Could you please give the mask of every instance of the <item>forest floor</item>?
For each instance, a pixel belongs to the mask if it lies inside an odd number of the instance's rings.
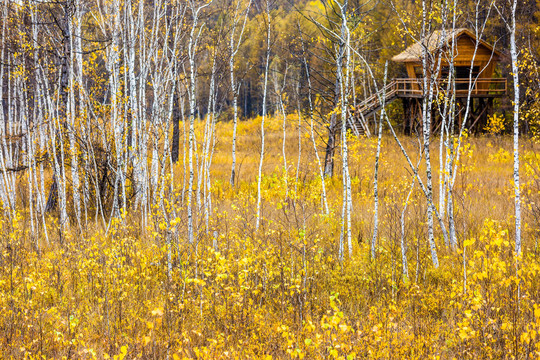
[[[433,268],[427,238],[425,197],[416,183],[407,202],[413,175],[393,137],[383,135],[379,176],[379,226],[375,260],[369,256],[374,214],[373,180],[377,138],[349,137],[352,195],[352,255],[340,262],[339,245],[342,228],[342,188],[340,150],[336,151],[335,177],[324,180],[328,213],[324,204],[319,166],[308,123],[289,117],[284,148],[281,118],[267,118],[262,183],[261,227],[256,231],[257,177],[261,144],[260,118],[240,123],[238,133],[238,175],[235,188],[230,186],[232,123],[218,123],[211,172],[211,206],[205,206],[204,185],[199,185],[193,200],[196,237],[190,245],[186,235],[187,152],[185,148],[172,178],[175,200],[152,208],[152,218],[144,227],[136,211],[129,211],[108,225],[91,221],[82,233],[74,227],[61,241],[54,238],[55,220],[50,218],[49,243],[39,238],[41,252],[35,251],[24,210],[12,221],[0,219],[0,358],[163,359],[199,358],[204,359],[474,359],[540,359],[540,266],[537,240],[540,227],[540,155],[537,144],[525,139],[521,144],[523,209],[523,257],[513,256],[514,197],[511,137],[499,136],[471,136],[464,139],[454,191],[458,249],[452,250],[445,246],[438,224],[435,232],[440,268]],[[432,144],[435,204],[439,208],[439,143],[436,137]],[[400,137],[414,164],[419,159],[418,141],[415,137]],[[321,140],[316,141],[320,159],[325,159]],[[402,261],[402,237],[407,263]],[[203,127],[200,123],[196,130],[200,139]],[[425,178],[425,164],[418,171]]]

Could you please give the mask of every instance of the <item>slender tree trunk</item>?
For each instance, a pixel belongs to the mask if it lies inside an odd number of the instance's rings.
[[[190,71],[189,97],[190,109],[188,139],[188,160],[189,164],[188,193],[187,211],[188,223],[188,240],[189,244],[194,244],[194,227],[192,203],[193,191],[194,169],[193,159],[194,145],[194,127],[196,106],[195,91],[195,41],[196,43],[195,34],[195,30],[197,25],[198,13],[194,11],[193,16],[193,23],[188,46]]]
[[[347,0],[340,6],[341,28],[341,34],[339,51],[343,51],[338,54],[336,63],[337,67],[337,78],[336,83],[339,83],[341,119],[342,162],[343,172],[342,174],[343,190],[342,228],[340,238],[340,252],[339,256],[342,263],[344,258],[344,240],[345,236],[347,240],[348,257],[352,258],[352,241],[351,224],[352,196],[351,181],[349,171],[349,160],[347,134],[348,112],[348,101],[350,77],[350,34],[347,22],[348,0]]]
[[[260,225],[261,209],[261,193],[262,171],[264,157],[265,145],[265,119],[267,112],[266,101],[267,103],[267,93],[268,73],[270,57],[271,24],[270,10],[269,7],[270,6],[269,1],[271,0],[267,0],[266,3],[267,29],[267,42],[266,57],[264,77],[263,94],[263,107],[261,125],[261,149],[258,173],[257,184],[257,205],[256,226],[256,230],[258,230]]]
[[[190,68],[189,92],[190,109],[188,143],[188,156],[189,168],[188,191],[187,216],[188,218],[188,238],[189,244],[194,244],[194,220],[192,204],[194,179],[194,165],[193,160],[196,143],[195,142],[195,130],[194,126],[195,122],[196,104],[196,65],[195,60],[198,40],[200,35],[201,28],[196,35],[200,11],[210,4],[208,3],[204,4],[198,7],[192,1],[191,7],[193,22],[188,45],[188,57]]]
[[[288,169],[286,153],[286,149],[287,117],[283,100],[283,95],[286,83],[287,74],[288,70],[288,65],[287,65],[284,73],[283,82],[282,86],[280,87],[278,82],[277,75],[277,69],[274,70],[274,90],[277,96],[278,103],[279,109],[281,113],[282,119],[282,148],[283,166],[283,170],[286,192],[285,198],[288,198]]]
[[[312,89],[311,78],[309,69],[306,58],[305,53],[304,43],[302,41],[303,59],[303,64],[305,68],[308,85],[308,100],[309,106],[310,128],[310,137],[312,142],[315,155],[317,162],[320,177],[321,185],[321,201],[326,215],[329,215],[329,210],[326,192],[325,179],[323,168],[316,142],[315,138],[314,123],[314,113],[312,99]]]
[[[335,94],[334,99],[334,108],[331,114],[330,118],[330,122],[328,128],[328,138],[326,146],[325,157],[325,162],[324,171],[325,177],[332,177],[334,169],[334,156],[336,144],[336,137],[338,129],[337,124],[337,114],[335,110],[339,104],[340,97],[339,97],[341,85],[339,81],[340,81],[340,77],[336,72],[336,77],[334,89]],[[338,53],[339,54],[337,61],[342,61],[343,57],[344,49],[344,45],[341,39],[339,45]]]
[[[10,194],[12,191],[11,185],[7,173],[7,166],[10,165],[6,163],[9,159],[8,155],[9,153],[6,140],[9,134],[5,134],[6,130],[5,123],[10,120],[5,118],[3,104],[0,104],[1,108],[0,109],[0,136],[2,144],[0,160],[1,172],[2,172],[0,180],[0,200],[5,204],[7,204],[7,216],[11,219],[15,208],[11,201]],[[5,78],[5,64],[10,63],[6,55],[7,51],[6,46],[6,42],[2,40],[0,59],[0,102],[4,97],[4,81],[10,81],[10,77]],[[8,6],[4,5],[2,9],[3,10],[2,19],[2,39],[5,39],[7,29],[8,15]]]
[[[377,147],[375,160],[374,183],[374,229],[371,244],[371,258],[374,259],[376,258],[376,247],[378,235],[379,196],[378,195],[378,183],[379,163],[381,147],[382,134],[384,117],[386,116],[385,110],[386,92],[383,90],[382,97],[382,104],[378,130]],[[385,69],[384,82],[383,89],[385,89],[386,88],[387,74],[388,62],[385,62]]]
[[[173,163],[177,163],[179,158],[179,153],[180,131],[180,114],[179,101],[180,103],[178,92],[179,94],[179,89],[175,87],[173,95],[173,105],[172,118],[173,130],[172,134],[171,155],[171,159]],[[177,74],[175,70],[175,74],[174,78],[177,82]]]
[[[300,103],[300,82],[298,81],[296,88],[297,111],[298,121],[298,154],[296,170],[295,183],[295,195],[297,192],[297,187],[299,178],[301,162],[302,150],[302,115]]]
[[[436,269],[439,265],[434,235],[433,213],[434,209],[433,202],[432,177],[432,172],[430,152],[431,128],[431,102],[433,97],[432,78],[431,67],[429,63],[431,54],[429,54],[425,46],[422,46],[423,87],[422,117],[423,121],[423,142],[426,167],[426,192],[428,206],[427,211],[428,239],[430,249],[432,258],[433,265]],[[422,32],[421,37],[425,43],[430,35],[428,25],[428,12],[426,0],[422,1]]]
[[[233,99],[233,125],[232,148],[232,161],[230,182],[231,186],[235,186],[236,168],[236,154],[237,136],[238,114],[238,97],[239,85],[235,79],[234,62],[241,43],[249,11],[251,4],[251,0],[249,2],[245,11],[244,19],[238,39],[235,39],[235,33],[239,20],[240,12],[239,12],[241,1],[238,0],[233,21],[233,26],[231,30],[231,35],[229,45],[230,56],[229,61],[230,86]]]
[[[510,29],[510,48],[512,67],[513,85],[514,89],[513,112],[513,148],[514,156],[513,173],[515,204],[515,251],[517,256],[520,256],[522,251],[521,234],[521,206],[520,183],[520,176],[519,172],[520,168],[519,159],[519,117],[520,95],[519,79],[518,56],[518,52],[516,44],[516,12],[518,0],[513,0],[512,4]]]
[[[203,157],[199,177],[199,188],[203,188],[203,201],[205,220],[206,225],[205,229],[207,234],[209,233],[209,229],[210,211],[209,207],[210,189],[209,183],[210,171],[210,157],[211,145],[213,137],[214,124],[213,123],[214,119],[215,99],[215,87],[216,69],[217,71],[216,62],[217,54],[214,53],[212,63],[212,69],[210,81],[210,86],[208,100],[208,111],[206,117],[203,146]]]

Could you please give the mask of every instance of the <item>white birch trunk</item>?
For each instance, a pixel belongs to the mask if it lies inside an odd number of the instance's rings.
[[[0,111],[0,136],[2,140],[2,146],[0,156],[1,177],[0,178],[0,199],[5,207],[7,215],[11,220],[13,208],[11,202],[10,194],[12,190],[6,169],[9,164],[7,164],[9,157],[9,152],[6,140],[7,136],[5,126],[8,119],[5,119],[3,107]],[[5,48],[6,42],[2,41],[2,46],[0,58],[0,79],[5,79],[5,69],[4,65],[10,61],[6,59],[6,50]],[[2,34],[2,38],[5,38],[7,24],[7,16],[8,6],[3,7],[4,12],[3,17]],[[0,87],[0,99],[4,98],[3,92],[4,88],[3,83]]]
[[[296,170],[295,183],[295,194],[297,194],[297,189],[299,178],[301,162],[302,150],[302,115],[300,103],[300,82],[298,82],[296,88],[297,105],[298,127],[298,154]]]
[[[237,134],[238,112],[238,105],[237,107],[239,84],[237,84],[235,79],[234,64],[235,57],[241,44],[249,10],[251,5],[252,0],[249,1],[245,11],[244,19],[238,39],[235,39],[235,34],[239,19],[239,9],[241,4],[241,0],[238,0],[233,20],[233,26],[231,30],[231,35],[229,43],[230,58],[229,59],[229,66],[230,86],[233,99],[233,125],[232,148],[232,161],[230,182],[231,186],[235,186],[236,168],[236,154]]]
[[[266,40],[267,42],[266,57],[264,77],[263,94],[262,114],[261,125],[261,148],[259,166],[258,170],[257,185],[257,202],[256,225],[255,229],[258,230],[260,225],[261,209],[261,193],[262,171],[263,163],[264,159],[265,145],[265,119],[267,111],[266,105],[267,99],[267,93],[268,73],[270,57],[271,25],[270,8],[269,0],[267,0],[266,3],[267,29],[267,36]]]
[[[195,131],[194,127],[196,107],[196,96],[195,92],[196,80],[196,69],[195,60],[198,38],[199,38],[201,29],[199,29],[199,32],[196,36],[195,32],[197,28],[199,17],[199,12],[204,8],[210,4],[208,3],[196,8],[194,3],[192,1],[191,6],[193,20],[192,29],[191,29],[188,47],[188,59],[190,67],[189,96],[190,107],[188,151],[189,170],[188,191],[187,216],[188,218],[188,240],[189,244],[194,244],[194,224],[192,202],[193,194],[194,172],[194,166],[193,161],[195,142]]]
[[[341,104],[341,119],[342,163],[343,200],[341,233],[340,235],[339,258],[342,263],[344,259],[344,242],[346,236],[348,253],[350,259],[352,256],[352,238],[351,227],[352,193],[348,161],[347,127],[348,119],[348,97],[350,77],[350,34],[347,22],[348,0],[346,0],[340,6],[341,28],[340,46],[338,48],[338,55],[336,59],[337,73],[339,85]],[[342,63],[345,59],[345,64]]]
[[[128,143],[128,156],[133,167],[133,171],[135,198],[135,209],[142,205],[142,195],[144,191],[143,185],[141,180],[142,168],[142,161],[139,146],[139,121],[140,123],[139,115],[137,87],[137,80],[135,75],[136,59],[135,48],[136,50],[136,38],[135,21],[133,13],[133,0],[128,0],[126,7],[126,18],[127,22],[125,25],[127,34],[126,38],[127,42],[126,61],[126,70],[128,79],[128,110],[131,121],[128,125],[130,134],[128,134],[131,143]]]
[[[277,69],[274,70],[274,90],[277,96],[279,109],[281,113],[282,119],[282,146],[283,168],[283,172],[285,184],[286,192],[285,198],[288,199],[288,168],[286,154],[286,132],[287,118],[285,109],[283,101],[283,91],[285,87],[288,69],[288,64],[284,73],[283,84],[280,89],[277,77]]]
[[[378,131],[377,146],[375,162],[374,181],[374,227],[373,234],[371,242],[371,258],[374,259],[376,258],[376,247],[378,235],[378,215],[379,206],[378,185],[378,181],[379,163],[381,147],[382,134],[384,117],[386,116],[385,110],[386,92],[383,90],[382,97],[382,104]],[[386,89],[387,76],[388,62],[385,62],[385,69],[384,80],[383,89]]]
[[[520,95],[518,57],[518,52],[516,44],[516,11],[518,3],[518,0],[513,0],[512,4],[510,28],[510,48],[512,67],[513,85],[514,89],[513,112],[513,177],[514,185],[515,207],[515,252],[518,257],[522,254],[521,230],[521,207],[520,184],[520,176],[519,172],[520,168],[519,159],[519,117]]]
[[[430,71],[430,67],[428,63],[429,59],[429,55],[426,46],[422,46],[423,89],[424,92],[422,105],[423,135],[423,143],[426,165],[426,187],[427,207],[428,241],[431,253],[433,266],[437,268],[439,264],[434,236],[433,211],[432,171],[431,166],[430,150],[431,124],[431,102],[433,98],[432,81]],[[422,41],[427,41],[430,29],[427,26],[428,17],[426,0],[422,1]]]
[[[70,145],[71,163],[71,173],[72,183],[73,203],[77,225],[82,232],[81,219],[80,181],[79,174],[78,149],[75,137],[76,127],[75,119],[76,119],[75,89],[74,66],[74,51],[71,50],[69,62],[70,66],[69,79],[69,87],[68,108],[67,106],[69,129],[68,136]],[[80,18],[81,14],[79,1],[75,1],[75,7],[76,16],[72,17],[69,26],[74,28],[73,29],[75,37],[70,37],[70,47],[80,54],[82,50],[81,45]],[[80,74],[78,79],[82,79],[82,74]],[[83,63],[81,58],[81,63],[78,63],[79,66]],[[82,71],[80,67],[77,70]]]
[[[213,133],[214,131],[214,120],[215,104],[216,100],[215,95],[215,90],[216,62],[217,54],[214,54],[214,57],[212,61],[212,68],[209,93],[208,106],[208,112],[206,118],[204,138],[203,158],[202,167],[200,174],[199,188],[203,187],[203,201],[206,227],[205,227],[207,235],[209,232],[209,225],[211,209],[210,174],[211,157],[212,145],[214,137]]]

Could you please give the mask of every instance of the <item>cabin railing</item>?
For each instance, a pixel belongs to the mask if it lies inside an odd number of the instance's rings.
[[[380,106],[380,100],[378,94],[373,94],[358,105],[358,110],[362,115],[377,108]],[[387,85],[381,90],[379,92],[381,95],[382,100],[382,94],[385,94],[385,101],[390,101],[398,96],[399,88],[394,80]]]
[[[389,103],[397,98],[419,98],[423,96],[423,90],[424,82],[422,78],[395,78],[385,88],[380,90],[378,94],[373,94],[360,103],[357,107],[355,111],[365,116],[374,111],[378,110],[381,106],[382,95],[385,94],[385,102]],[[498,97],[506,95],[507,91],[507,80],[500,78],[482,78],[469,80],[468,78],[459,78],[454,80],[454,85],[452,89],[457,97],[467,97],[469,93],[473,97]],[[434,85],[433,89],[435,94],[448,91],[448,79],[438,79]]]
[[[468,92],[473,96],[504,96],[507,92],[507,80],[502,78],[481,78],[469,80],[468,78],[459,78],[454,80],[455,86],[454,88],[456,95],[467,96]],[[398,78],[393,81],[395,84],[395,90],[399,97],[407,97],[407,95],[413,95],[420,96],[423,94],[424,78]],[[436,82],[436,86],[435,91],[446,92],[448,88],[448,79],[438,79]]]

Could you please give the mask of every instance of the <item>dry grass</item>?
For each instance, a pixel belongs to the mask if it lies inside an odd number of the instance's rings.
[[[455,187],[456,210],[460,218],[459,228],[466,230],[459,232],[461,236],[478,232],[486,218],[504,222],[511,230],[513,221],[512,150],[512,138],[484,136],[465,139]],[[349,144],[351,154],[350,173],[353,178],[354,224],[357,233],[364,238],[369,237],[373,213],[373,185],[376,138],[350,137]],[[379,175],[382,213],[392,212],[397,205],[401,209],[413,177],[412,172],[394,139],[386,133],[382,141],[381,164]],[[261,145],[260,118],[240,123],[237,149],[239,188],[252,188],[256,181]],[[232,159],[231,154],[232,123],[217,123],[217,144],[212,166],[212,179],[221,187],[217,192],[230,191],[228,184]],[[263,170],[264,177],[283,176],[282,133],[282,118],[266,118],[266,147]],[[320,193],[319,170],[310,136],[309,123],[304,122],[300,130],[301,144],[301,159],[298,172],[298,186]],[[298,121],[296,117],[289,117],[287,125],[286,153],[288,168],[287,174],[292,187],[296,177],[298,162]],[[327,180],[328,200],[337,213],[340,209],[342,193],[341,186],[341,162],[338,148],[336,152],[335,178]],[[438,204],[439,178],[439,143],[436,137],[431,145],[431,156],[434,173],[433,179],[436,205]],[[401,140],[415,164],[418,157],[418,139],[404,136]],[[525,139],[521,146],[522,154],[535,153],[540,146]],[[417,205],[423,207],[425,202],[417,184],[414,198]],[[319,137],[317,143],[320,158],[324,161],[324,143]],[[316,131],[326,139],[325,129],[317,127]],[[182,177],[182,163],[176,168],[178,178]],[[420,212],[414,222],[423,221],[424,213]],[[423,162],[419,171],[425,180],[425,167]],[[528,183],[527,174],[523,174],[523,183]]]

